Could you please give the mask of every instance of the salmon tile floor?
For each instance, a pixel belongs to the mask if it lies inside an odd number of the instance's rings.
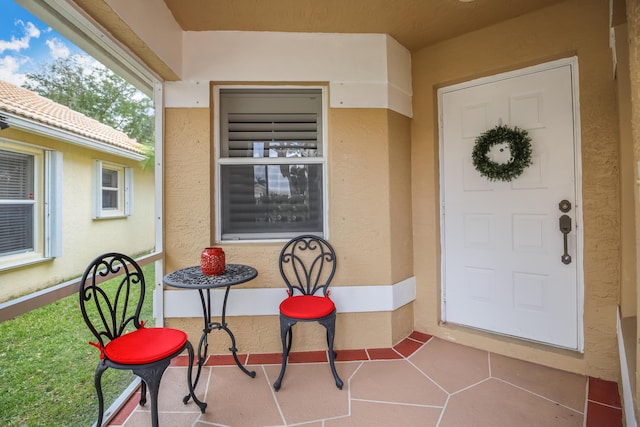
[[[158,404],[160,425],[165,427],[256,426],[353,427],[476,426],[562,426],[617,427],[623,425],[621,404],[616,383],[565,372],[459,345],[418,332],[414,333],[393,348],[339,351],[336,367],[345,384],[341,391],[336,387],[324,352],[292,353],[281,388],[277,393],[271,387],[280,370],[280,355],[242,355],[241,359],[249,368],[257,372],[256,378],[251,378],[240,371],[229,356],[211,356],[204,367],[195,394],[209,405],[203,415],[192,402],[184,405],[181,398],[187,393],[185,358],[167,369],[163,377]],[[137,393],[108,425],[126,427],[149,426],[151,418],[148,407],[139,407]]]

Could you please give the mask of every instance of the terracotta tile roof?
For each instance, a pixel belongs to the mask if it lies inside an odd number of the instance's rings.
[[[0,112],[5,111],[22,117],[31,119],[99,142],[143,155],[143,146],[127,136],[125,133],[121,132],[60,104],[56,103],[22,87],[0,80]]]

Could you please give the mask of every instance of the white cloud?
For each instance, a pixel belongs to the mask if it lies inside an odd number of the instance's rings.
[[[70,50],[68,46],[64,42],[57,38],[53,38],[45,41],[46,44],[49,48],[51,56],[55,59],[64,58],[68,57],[70,54]]]
[[[40,35],[40,30],[31,22],[27,22],[26,26],[20,19],[17,23],[21,24],[25,29],[26,35],[32,38],[38,38]]]
[[[20,86],[26,81],[26,75],[18,72],[21,65],[27,61],[26,59],[22,59],[12,56],[8,55],[0,58],[0,80],[6,81],[13,84]]]
[[[96,69],[105,68],[103,64],[102,64],[94,58],[88,55],[84,54],[76,54],[72,56],[72,57],[76,63],[80,65],[85,75],[89,75],[93,74]]]
[[[7,50],[12,51],[18,51],[29,48],[31,39],[34,38],[38,38],[40,35],[40,31],[33,23],[29,22],[25,24],[22,20],[18,20],[15,25],[22,28],[24,31],[24,36],[18,39],[13,36],[12,35],[11,40],[0,40],[0,54]]]

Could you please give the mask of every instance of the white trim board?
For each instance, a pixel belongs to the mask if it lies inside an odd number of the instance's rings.
[[[209,108],[209,82],[327,82],[331,88],[329,100],[331,108],[386,108],[412,118],[411,56],[409,51],[386,34],[339,34],[218,31],[220,32],[185,32],[183,47],[183,73],[179,82],[165,82],[166,108]]]
[[[368,286],[331,286],[331,297],[336,306],[338,313],[377,312],[384,312],[393,311],[416,299],[416,277],[412,277],[392,285]],[[229,295],[226,315],[231,316],[246,316],[279,315],[279,305],[286,296],[286,287],[281,288],[232,288]],[[202,311],[199,293],[195,290],[182,290],[166,289],[164,293],[164,318],[179,318],[202,317]],[[225,288],[212,290],[212,316],[220,316]]]
[[[637,427],[634,404],[633,403],[633,390],[632,390],[630,374],[635,374],[635,372],[631,373],[629,371],[629,367],[626,356],[625,345],[622,329],[620,309],[618,306],[616,321],[617,328],[618,348],[620,361],[622,390],[622,403],[624,410],[625,419],[627,427]],[[631,344],[635,346],[635,342]]]

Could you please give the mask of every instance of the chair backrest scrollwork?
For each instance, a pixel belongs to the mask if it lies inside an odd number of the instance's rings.
[[[320,291],[326,296],[336,269],[336,255],[334,249],[325,239],[312,235],[303,235],[290,240],[282,249],[279,260],[281,274],[291,294],[295,295],[296,291],[304,295],[313,295]]]
[[[108,342],[130,331],[141,327],[140,317],[145,295],[145,281],[143,273],[139,265],[131,257],[118,253],[111,252],[101,255],[93,260],[86,269],[80,283],[79,298],[82,314],[86,324],[99,341],[100,346],[104,348]],[[109,286],[103,286],[105,281],[115,276],[115,283],[110,282]]]

